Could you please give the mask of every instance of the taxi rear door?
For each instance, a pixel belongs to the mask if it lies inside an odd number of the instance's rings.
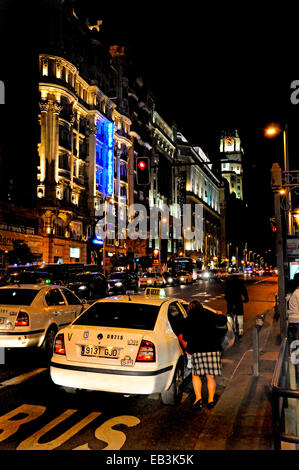
[[[68,324],[72,321],[70,316],[69,307],[66,302],[62,294],[58,288],[53,288],[48,291],[45,296],[46,307],[45,310],[46,316],[47,314],[49,324],[53,322],[60,328]]]

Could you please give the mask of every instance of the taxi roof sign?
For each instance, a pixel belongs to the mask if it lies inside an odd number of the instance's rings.
[[[166,297],[166,292],[164,288],[153,288],[149,287],[145,289],[145,296],[149,296],[154,297],[152,296],[159,297]]]

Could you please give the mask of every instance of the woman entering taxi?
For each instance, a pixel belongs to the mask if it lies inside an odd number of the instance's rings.
[[[192,356],[192,382],[195,395],[195,400],[191,408],[198,409],[203,407],[202,392],[202,377],[206,376],[208,392],[208,400],[207,407],[210,409],[216,405],[214,399],[216,388],[216,383],[215,376],[221,376],[221,338],[223,334],[219,328],[225,326],[227,322],[227,317],[222,314],[217,314],[207,309],[203,308],[199,301],[194,300],[189,303],[187,311],[188,316],[185,320],[184,325],[183,338],[187,343],[187,350]]]

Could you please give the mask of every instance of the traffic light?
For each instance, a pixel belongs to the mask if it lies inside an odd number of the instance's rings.
[[[277,230],[277,224],[275,218],[270,218],[271,228],[271,229],[274,234]]]
[[[154,249],[153,254],[154,252],[154,259],[158,259],[159,257],[159,249]]]
[[[137,157],[136,162],[137,180],[137,184],[140,185],[148,185],[150,181],[149,166],[149,158],[147,157]]]

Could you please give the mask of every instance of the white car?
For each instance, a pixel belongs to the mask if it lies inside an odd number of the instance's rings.
[[[191,284],[193,281],[193,274],[188,272],[180,272],[179,277],[180,283],[183,284]]]
[[[160,287],[164,285],[164,278],[161,274],[157,273],[145,273],[139,280],[139,287],[157,287],[161,286]]]
[[[147,289],[145,295],[120,296],[98,300],[80,315],[72,324],[59,332],[56,337],[53,354],[50,365],[50,375],[53,382],[69,391],[76,389],[94,390],[132,395],[159,393],[164,404],[175,404],[181,402],[183,377],[191,371],[186,368],[186,355],[181,348],[177,335],[180,331],[180,323],[187,314],[180,300],[159,295],[160,289],[151,289],[155,295],[150,296]]]
[[[21,348],[33,346],[40,347],[44,350],[49,358],[52,353],[54,340],[55,336],[59,329],[69,324],[84,310],[84,306],[80,299],[67,288],[54,285],[32,284],[28,285],[23,284],[19,285],[9,285],[0,288],[0,347],[5,348]]]

